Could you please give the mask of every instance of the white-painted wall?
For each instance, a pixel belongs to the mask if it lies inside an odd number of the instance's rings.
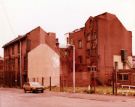
[[[28,75],[29,81],[33,81],[33,78],[35,78],[35,80],[41,83],[42,83],[42,76],[44,79],[44,86],[49,86],[50,81],[50,77],[51,75],[52,82],[52,86],[59,86],[60,84],[60,58],[58,54],[47,45],[45,44],[40,44],[40,45],[28,53]]]
[[[121,60],[121,56],[119,55],[115,55],[113,56],[113,60],[114,64],[116,62],[118,62],[118,69],[123,69],[123,64]],[[132,65],[132,56],[128,56],[127,58],[131,65]],[[124,68],[129,69],[130,69],[130,68],[126,63],[126,67]]]

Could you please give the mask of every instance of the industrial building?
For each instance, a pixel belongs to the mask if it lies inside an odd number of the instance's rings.
[[[107,13],[100,14],[94,17],[90,16],[83,27],[80,28],[66,34],[67,38],[67,48],[59,48],[59,43],[56,37],[55,33],[49,32],[44,31],[40,26],[36,28],[22,36],[19,36],[15,39],[9,42],[3,46],[4,50],[4,84],[11,87],[16,86],[22,86],[23,83],[27,81],[37,81],[48,87],[51,80],[51,85],[56,86],[73,86],[73,71],[75,71],[75,86],[87,86],[92,84],[105,85],[111,85],[113,80],[114,71],[117,69],[118,70],[117,75],[119,83],[124,84],[130,83],[131,84],[135,84],[135,72],[133,63],[135,58],[132,55],[132,32],[127,30],[117,17],[113,14],[105,12]],[[72,54],[75,53],[75,55]]]
[[[48,86],[50,82],[49,82],[51,77],[51,79],[52,85],[59,86],[60,82],[59,78],[60,74],[60,68],[59,63],[60,65],[59,50],[59,45],[58,40],[56,37],[55,33],[49,32],[44,31],[41,27],[38,27],[36,28],[22,36],[19,36],[15,39],[9,42],[3,46],[4,50],[4,77],[5,85],[8,86],[12,87],[17,86],[21,86],[27,81],[37,81],[46,86]]]
[[[87,86],[91,84],[93,79],[95,79],[97,85],[98,84],[102,84],[100,85],[107,84],[111,84],[112,80],[112,76],[115,66],[116,62],[118,66],[118,69],[132,69],[132,32],[127,30],[117,17],[113,14],[107,13],[108,12],[101,14],[94,17],[90,16],[88,20],[86,22],[84,27],[75,30],[66,34],[67,38],[67,44],[70,44],[75,46],[75,74],[76,86]],[[61,54],[65,55],[66,56],[62,56],[61,61],[64,61],[63,66],[62,68],[64,73],[62,75],[62,80],[64,85],[66,86],[70,86],[74,83],[72,83],[73,79],[73,51],[74,51],[72,46],[69,47],[64,49],[61,49]],[[121,55],[122,55],[122,51],[124,55],[124,60],[123,62]],[[66,62],[68,66],[64,66],[65,64]]]

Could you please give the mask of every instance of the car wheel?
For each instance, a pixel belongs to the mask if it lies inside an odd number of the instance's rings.
[[[26,93],[26,90],[24,88],[24,93]]]
[[[32,89],[32,93],[35,93],[37,91],[33,90]]]
[[[44,93],[44,90],[41,90],[41,93]]]

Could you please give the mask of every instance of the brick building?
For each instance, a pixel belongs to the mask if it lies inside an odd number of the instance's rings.
[[[135,85],[135,56],[132,56],[132,62],[131,69],[119,69],[118,73],[117,71],[117,75],[118,79],[117,77],[117,82],[124,85]]]
[[[2,57],[0,57],[0,86],[4,85],[3,84],[3,77],[4,79],[3,70],[3,63],[4,61]]]
[[[94,74],[97,84],[108,84],[111,82],[112,78],[112,73],[114,69],[114,65],[116,61],[118,64],[118,69],[130,69],[129,63],[132,63],[132,33],[126,29],[115,15],[106,12],[97,16],[93,17],[91,17],[86,21],[85,26],[79,29],[74,30],[74,31],[67,34],[68,38],[66,43],[75,45],[75,53],[76,81],[76,85],[79,86],[86,86],[90,84],[93,79]],[[71,47],[66,49],[65,49],[68,53],[68,58],[66,63],[70,63],[66,66],[69,66],[62,69],[67,73],[61,75],[64,77],[68,77],[63,81],[68,81],[66,84],[70,86],[72,83],[72,52],[73,54]],[[125,51],[127,55],[126,60],[127,60],[125,64],[121,61],[121,50],[125,50]]]
[[[124,69],[126,70],[122,69],[124,70],[119,70],[117,73],[117,78],[118,76],[117,80],[117,83],[121,85],[135,85],[135,69]]]
[[[49,85],[49,78],[52,77],[52,85],[59,85],[59,75],[60,71],[59,62],[60,64],[59,57],[59,46],[58,39],[56,39],[56,37],[55,33],[47,32],[44,31],[41,27],[37,27],[23,36],[19,36],[15,39],[11,41],[3,46],[4,50],[4,77],[5,85],[10,86],[22,86],[23,83],[27,81],[36,81],[40,82],[44,85],[46,86]]]
[[[135,56],[132,56],[132,58],[133,68],[135,68]]]

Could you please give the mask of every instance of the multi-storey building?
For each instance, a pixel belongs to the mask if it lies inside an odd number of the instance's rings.
[[[59,85],[59,76],[60,70],[59,63],[59,46],[58,39],[56,39],[56,37],[55,33],[48,33],[44,31],[41,27],[37,27],[23,36],[19,36],[15,39],[11,41],[3,46],[4,50],[4,80],[6,85],[9,86],[22,86],[23,83],[27,81],[38,81],[42,83],[42,84],[46,86],[49,85],[50,76],[52,80],[52,85]]]
[[[4,61],[2,57],[0,57],[0,86],[2,86],[4,81],[3,80],[4,77],[3,72],[3,63]]]
[[[132,56],[132,58],[133,68],[135,68],[135,56]]]
[[[132,33],[126,29],[115,15],[108,13],[104,13],[94,17],[91,17],[86,21],[85,26],[72,32],[68,33],[68,44],[71,44],[75,46],[75,54],[76,80],[76,85],[81,86],[86,86],[90,84],[91,80],[95,79],[98,84],[106,84],[111,83],[112,77],[112,73],[114,70],[114,66],[116,61],[118,64],[118,68],[121,69],[128,69],[130,68],[129,63],[132,63],[132,57],[131,59],[132,53]],[[69,69],[65,69],[65,71],[68,77],[69,78],[67,78],[69,86],[72,82],[72,49],[68,49],[68,52],[69,58],[67,61],[68,63],[68,60],[71,65],[67,65]],[[121,59],[121,50],[123,50],[127,53],[126,63],[123,63]]]

